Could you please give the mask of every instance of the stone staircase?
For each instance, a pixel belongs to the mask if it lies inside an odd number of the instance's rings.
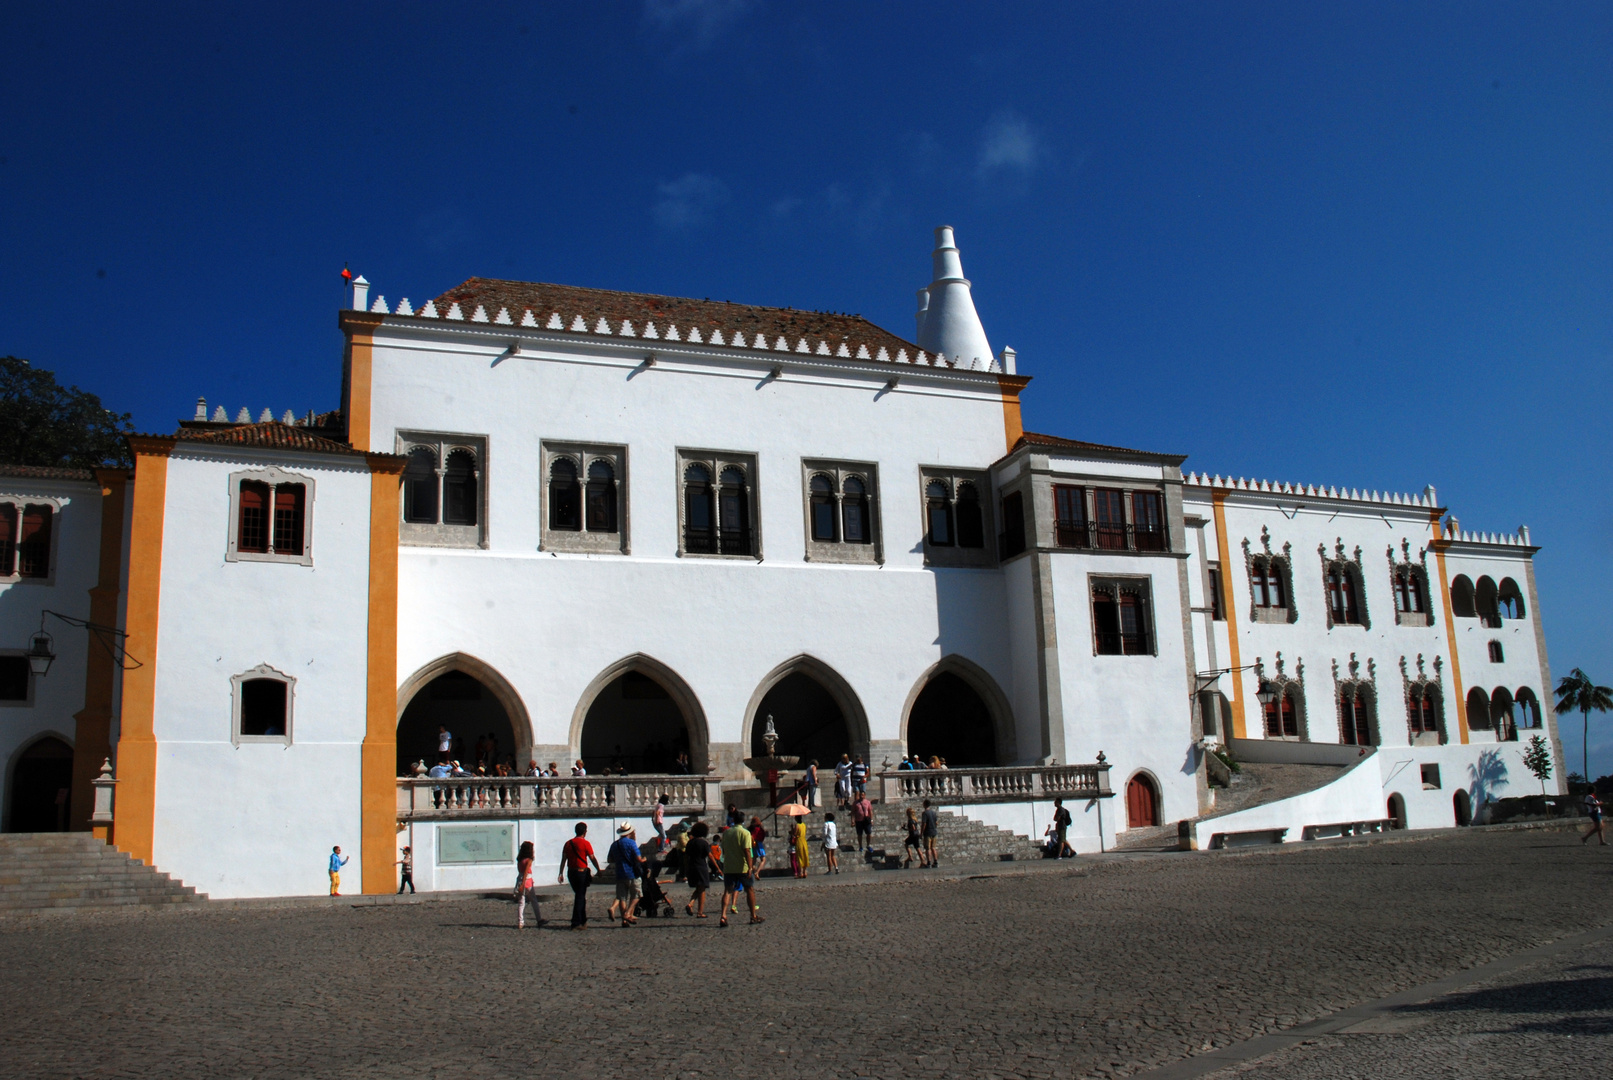
[[[0,834],[0,914],[31,914],[99,908],[153,908],[204,901],[206,896],[83,832]]]
[[[938,845],[941,867],[1020,860],[1041,860],[1041,848],[1028,838],[943,810],[938,813]],[[905,860],[905,804],[875,804],[873,830],[868,853],[855,851],[856,835],[851,811],[828,810],[835,813],[840,847],[839,861],[842,874],[901,868]],[[781,815],[777,820],[778,836],[771,816],[763,819],[769,831],[767,875],[789,874],[788,819]],[[821,848],[825,810],[821,807],[805,818],[811,850],[811,871],[821,873],[825,862]]]

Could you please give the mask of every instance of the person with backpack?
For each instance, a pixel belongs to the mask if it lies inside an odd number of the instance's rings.
[[[1072,816],[1067,808],[1063,804],[1062,798],[1055,798],[1053,821],[1056,843],[1055,858],[1074,857],[1075,852],[1068,842],[1068,831],[1072,823]]]

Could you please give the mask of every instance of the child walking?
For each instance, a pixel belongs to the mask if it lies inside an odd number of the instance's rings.
[[[834,813],[827,813],[825,817],[823,840],[823,849],[826,860],[825,874],[836,874],[840,872],[838,864],[838,845],[837,827]]]
[[[329,870],[330,890],[329,895],[334,896],[339,895],[340,877],[340,869],[350,860],[341,856],[341,850],[340,846],[334,846],[329,861]]]

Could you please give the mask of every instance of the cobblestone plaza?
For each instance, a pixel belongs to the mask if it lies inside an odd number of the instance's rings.
[[[373,907],[222,906],[152,914],[98,913],[0,921],[0,963],[11,989],[0,1055],[0,1076],[637,1076],[1112,1076],[1144,1072],[1613,922],[1613,857],[1564,830],[1474,830],[1368,843],[1297,845],[1255,853],[1119,856],[1056,866],[1012,864],[941,878],[910,871],[762,886],[763,926],[686,919],[646,920],[626,935],[603,920],[608,895],[595,889],[589,933],[565,932],[566,899],[546,903],[547,928],[516,933],[511,904],[490,898]],[[1433,1057],[1403,1023],[1348,1060],[1338,1039],[1221,1072],[1218,1076],[1446,1075],[1460,1042],[1461,1076],[1517,1076],[1525,1062],[1552,1076],[1603,1075],[1613,1052],[1613,955],[1604,944],[1505,983],[1522,991],[1470,990],[1471,1009],[1430,1009],[1423,1020],[1447,1048]]]

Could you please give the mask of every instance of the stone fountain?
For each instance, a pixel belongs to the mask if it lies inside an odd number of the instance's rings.
[[[766,779],[768,772],[781,771],[798,767],[801,759],[797,756],[780,756],[775,753],[778,737],[772,715],[766,717],[765,727],[761,738],[767,751],[765,756],[744,758],[745,765],[754,770],[760,779]]]

